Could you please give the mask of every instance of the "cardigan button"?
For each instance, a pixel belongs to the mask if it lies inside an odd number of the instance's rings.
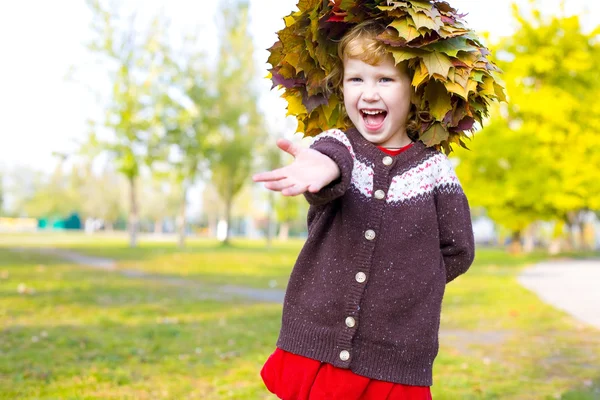
[[[384,165],[389,166],[393,163],[393,161],[392,157],[388,156],[385,156],[382,161]]]
[[[365,238],[368,240],[374,240],[376,236],[375,231],[371,230],[367,230],[365,233]]]
[[[355,276],[355,280],[359,283],[364,283],[366,280],[366,274],[363,272],[358,272]]]
[[[354,318],[352,317],[347,317],[345,321],[346,326],[350,328],[353,328],[356,324],[356,322]]]
[[[385,192],[382,190],[377,190],[374,195],[376,199],[381,200],[385,198]]]
[[[349,360],[350,356],[350,353],[346,350],[342,350],[344,351],[341,351],[339,356],[342,361],[346,361]]]

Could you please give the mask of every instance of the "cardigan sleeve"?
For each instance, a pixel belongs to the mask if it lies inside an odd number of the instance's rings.
[[[473,262],[475,250],[473,229],[468,201],[456,176],[449,160],[444,155],[438,176],[436,180],[435,198],[440,239],[440,248],[446,270],[446,283],[450,282],[460,275],[466,272]]]
[[[345,134],[338,130],[334,131],[327,131],[316,137],[315,142],[309,147],[318,151],[332,159],[338,165],[341,174],[339,178],[329,184],[316,193],[305,192],[304,195],[310,205],[316,206],[325,204],[343,196],[350,186],[354,161],[351,151],[351,146]],[[338,135],[344,135],[343,137]]]

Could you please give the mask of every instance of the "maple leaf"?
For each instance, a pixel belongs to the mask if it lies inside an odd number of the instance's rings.
[[[430,126],[420,137],[424,144],[429,147],[441,144],[442,142],[447,140],[449,136],[449,132],[445,129],[441,123],[436,122]]]
[[[404,39],[407,43],[421,36],[420,32],[419,32],[415,26],[410,25],[406,19],[399,20],[401,21],[396,20],[389,25],[389,26],[393,28],[398,32],[398,36]]]
[[[436,81],[437,80],[433,80],[428,83],[424,93],[429,102],[429,109],[432,116],[438,120],[443,120],[447,113],[452,110],[451,95],[446,90],[443,84]]]
[[[430,77],[432,77],[436,74],[446,79],[447,79],[449,71],[452,66],[452,62],[449,57],[442,53],[432,52],[433,53],[428,53],[422,56],[422,59],[429,73]]]

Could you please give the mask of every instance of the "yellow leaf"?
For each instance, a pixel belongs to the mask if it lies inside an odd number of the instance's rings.
[[[418,29],[422,28],[426,28],[431,30],[435,30],[439,28],[438,24],[436,22],[423,12],[413,10],[412,8],[409,8],[408,11]]]
[[[490,76],[484,76],[483,79],[483,83],[480,85],[481,89],[480,93],[483,95],[490,96],[495,96],[494,79]]]
[[[433,80],[427,84],[425,91],[425,96],[429,104],[429,109],[430,113],[437,121],[442,121],[448,111],[452,110],[451,97],[448,93],[443,84]]]
[[[303,122],[303,118],[298,117],[297,120],[297,125],[296,132],[299,132],[304,133],[305,131],[305,126]]]
[[[412,84],[413,87],[417,88],[425,81],[429,74],[424,64],[421,61],[420,65],[420,68],[417,69],[414,74]]]
[[[302,102],[301,96],[290,93],[290,94],[285,93],[283,97],[287,100],[288,104],[287,112],[286,116],[293,115],[298,116],[302,114],[306,114],[308,112]]]
[[[392,54],[394,57],[396,64],[398,64],[404,61],[408,60],[422,56],[426,54],[424,51],[416,49],[406,48],[400,49],[393,49]]]
[[[450,81],[447,81],[443,83],[445,87],[448,92],[455,94],[466,100],[468,99],[468,93],[466,89],[462,86],[454,82]]]
[[[408,19],[404,18],[400,20],[395,20],[389,25],[398,31],[399,36],[409,42],[421,36],[419,32],[416,27],[409,25],[407,20]]]
[[[447,140],[449,136],[449,132],[443,127],[441,123],[436,122],[426,131],[420,136],[421,141],[427,146],[430,147],[435,145],[439,145],[443,141]]]
[[[431,77],[432,75],[437,74],[446,79],[448,78],[449,70],[453,65],[449,57],[444,54],[440,53],[425,53],[422,57],[424,63]]]
[[[336,107],[337,107],[339,103],[337,97],[335,96],[331,96],[329,101],[328,104],[324,105],[321,106],[327,120],[330,120],[333,112]]]
[[[495,82],[494,83],[494,87],[496,96],[500,102],[501,101],[506,102],[507,100],[504,88],[500,85]]]
[[[289,16],[284,17],[284,19],[286,27],[289,27],[295,24],[296,22],[296,20],[291,15]]]

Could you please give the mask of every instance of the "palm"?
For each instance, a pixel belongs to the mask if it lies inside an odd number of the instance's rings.
[[[271,190],[277,191],[281,191],[283,195],[293,196],[307,192],[316,193],[328,184],[339,177],[340,173],[339,168],[335,162],[328,157],[315,150],[299,147],[286,140],[281,139],[276,143],[282,150],[290,154],[295,158],[293,163],[285,167],[255,175],[253,178],[255,182],[265,182],[265,187]]]

